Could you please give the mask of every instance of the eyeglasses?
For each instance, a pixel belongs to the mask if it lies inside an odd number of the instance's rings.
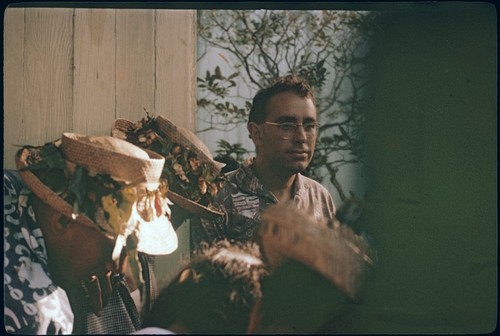
[[[263,123],[274,126],[277,126],[280,134],[280,136],[283,140],[287,140],[291,138],[295,135],[297,130],[299,126],[302,126],[307,138],[311,138],[317,135],[320,124],[317,122],[308,122],[301,124],[297,124],[290,122],[278,123],[270,122],[266,122]]]

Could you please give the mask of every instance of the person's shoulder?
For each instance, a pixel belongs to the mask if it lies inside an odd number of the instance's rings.
[[[4,189],[13,189],[18,192],[20,190],[21,190],[24,185],[20,176],[18,172],[15,170],[4,169]]]
[[[243,170],[241,166],[229,172],[225,173],[226,178],[229,179],[233,178],[239,174],[240,174],[244,171]]]
[[[226,182],[230,182],[224,184],[224,187],[228,187],[231,188],[233,184],[237,185],[241,184],[243,180],[248,174],[244,166],[240,165],[240,167],[225,174],[225,176]]]

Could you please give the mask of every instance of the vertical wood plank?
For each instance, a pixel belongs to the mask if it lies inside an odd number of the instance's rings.
[[[196,90],[196,10],[156,10],[156,113],[167,117],[179,126],[195,130]]]
[[[115,118],[115,13],[115,9],[75,9],[74,58],[74,84],[73,89],[74,101],[73,112],[74,110],[73,127],[75,132],[92,135],[110,135],[110,131]]]
[[[154,10],[128,9],[120,9],[116,11],[116,118],[126,118],[134,122],[146,116],[145,110],[152,114],[154,111],[155,70],[154,63]]]
[[[72,131],[72,89],[73,73],[72,68],[73,46],[73,9],[53,8],[26,8],[25,13],[25,38],[24,81],[24,103],[23,114],[24,122],[23,126],[26,135],[25,142],[32,144],[42,144],[60,137],[63,131]]]
[[[24,133],[25,133],[23,125],[24,120],[22,112],[23,110],[23,76],[24,34],[24,9],[20,8],[7,8],[4,14],[4,39],[3,43],[4,57],[4,87],[3,91],[4,103],[4,150],[3,163],[5,169],[11,169],[15,168],[14,157],[17,150],[16,144],[23,144]]]
[[[156,51],[155,55],[156,69],[155,114],[165,116],[177,125],[193,130],[195,129],[195,112],[196,102],[195,98],[196,68],[196,25],[196,10],[156,10],[156,30],[155,37]],[[165,286],[177,273],[184,262],[190,258],[190,223],[186,222],[176,230],[179,241],[179,248],[169,256],[158,256],[156,260],[157,278],[159,287]]]

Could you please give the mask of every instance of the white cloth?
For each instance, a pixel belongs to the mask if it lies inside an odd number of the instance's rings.
[[[131,334],[137,335],[156,334],[160,335],[171,334],[175,334],[175,333],[169,330],[161,328],[155,327],[145,327],[147,328],[140,329],[135,332],[134,332]]]

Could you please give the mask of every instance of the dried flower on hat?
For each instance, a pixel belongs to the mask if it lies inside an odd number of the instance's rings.
[[[146,117],[134,123],[120,118],[116,121],[112,132],[113,136],[123,139],[142,148],[151,150],[165,157],[165,165],[161,176],[166,182],[170,192],[168,196],[175,203],[191,212],[196,212],[201,215],[205,215],[209,212],[221,215],[214,203],[214,198],[224,183],[224,176],[220,174],[220,168],[224,165],[213,160],[206,146],[193,134],[187,130],[174,125],[166,119],[161,117],[150,117],[148,113]]]

